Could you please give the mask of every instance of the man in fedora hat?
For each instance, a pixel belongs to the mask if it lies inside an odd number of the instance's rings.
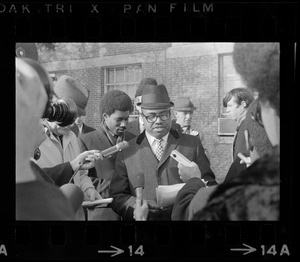
[[[148,220],[171,220],[172,205],[165,208],[159,207],[156,202],[156,188],[160,185],[171,185],[184,182],[180,177],[178,173],[177,162],[169,156],[171,152],[176,149],[190,160],[198,164],[201,171],[201,178],[205,180],[208,185],[215,184],[215,176],[210,168],[209,163],[199,139],[190,135],[182,134],[171,128],[171,114],[170,110],[173,104],[170,100],[166,87],[163,85],[148,85],[144,87],[141,105],[145,131],[135,138],[129,141],[129,148],[123,151],[117,153],[115,167],[115,171],[111,181],[110,191],[113,201],[111,204],[113,210],[125,220],[132,220],[136,198],[134,188],[138,186],[140,182],[138,178],[141,173],[144,174],[143,198],[147,201],[149,208]]]
[[[89,133],[80,136],[79,141],[82,152],[88,150],[94,149],[102,151],[115,145],[123,141],[128,141],[134,137],[134,135],[126,131],[126,127],[128,122],[130,112],[132,111],[132,102],[129,96],[125,92],[118,90],[111,90],[106,92],[102,98],[100,104],[100,113],[103,119],[98,129]],[[96,178],[94,182],[97,191],[101,196],[102,198],[106,198],[110,197],[109,193],[109,189],[111,178],[114,172],[115,160],[115,154],[110,157],[104,159],[101,161],[97,161],[94,169],[90,169],[89,176]],[[89,220],[119,220],[119,216],[112,211],[111,208],[96,208],[93,210],[89,210]]]
[[[69,85],[70,89],[66,90],[67,94],[64,95],[69,95],[72,91],[72,97],[75,102],[77,107],[78,117],[76,118],[74,123],[70,127],[71,131],[73,131],[77,137],[83,134],[88,133],[95,130],[95,129],[85,124],[86,110],[85,110],[89,99],[90,91],[81,83],[77,80],[73,78],[67,76],[63,76],[60,78],[65,78],[65,83]]]
[[[41,154],[40,158],[35,162],[42,168],[51,168],[63,163],[69,162],[71,163],[81,152],[76,135],[70,130],[70,126],[60,126],[60,123],[43,120],[43,124],[47,135],[46,139],[42,143],[39,147]],[[54,92],[60,99],[71,99],[71,101],[76,104],[78,110],[81,106],[79,97],[83,97],[84,95],[79,89],[77,80],[69,76],[61,76],[54,86]],[[88,176],[88,170],[79,170],[77,175],[74,178],[74,183],[80,187],[88,199],[93,200],[101,198],[99,194],[95,189],[90,178]],[[69,176],[67,173],[61,173],[68,176],[57,180],[68,182]],[[84,219],[84,214],[80,215],[77,219]],[[73,172],[77,171],[72,168]]]
[[[144,87],[147,85],[157,85],[157,83],[156,79],[155,79],[151,77],[147,78],[143,78],[140,82],[136,91],[134,103],[135,107],[139,114],[139,117],[128,123],[127,127],[127,131],[137,136],[145,130],[144,125],[143,118],[141,114],[142,113],[141,108],[142,95]],[[181,132],[180,127],[177,123],[173,122],[172,123],[172,128],[177,130]]]
[[[176,119],[176,123],[180,126],[180,129],[182,133],[189,134],[197,137],[200,139],[203,146],[208,159],[210,159],[209,153],[205,146],[204,145],[204,141],[205,141],[203,132],[200,132],[191,128],[193,114],[196,109],[197,109],[191,101],[189,97],[179,97],[175,100],[174,107],[174,115]]]

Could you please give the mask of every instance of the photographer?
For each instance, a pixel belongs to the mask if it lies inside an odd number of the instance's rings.
[[[74,121],[77,116],[77,100],[75,99],[81,92],[77,81],[69,81],[73,79],[70,77],[67,83],[64,78],[60,78],[56,83],[54,87],[54,91],[57,97],[60,97],[53,100],[54,104],[56,103],[58,107],[63,104],[62,100],[69,106],[66,110],[62,105],[62,109],[59,108],[61,113],[61,123],[57,119],[49,121],[49,119],[44,119],[43,122],[47,135],[45,140],[41,144],[39,148],[41,153],[40,157],[37,161],[37,164],[42,168],[52,168],[59,165],[64,165],[68,168],[68,172],[63,172],[54,173],[56,182],[59,185],[69,182],[70,177],[74,175],[73,179],[75,184],[83,191],[87,199],[92,200],[101,199],[100,194],[95,189],[90,178],[87,176],[88,172],[82,168],[83,167],[77,163],[81,162],[76,160],[76,158],[80,157],[80,151],[76,135],[70,130],[70,126]]]
[[[35,149],[36,140],[39,131],[38,124],[43,113],[47,102],[47,95],[42,83],[36,71],[29,65],[21,59],[16,58],[16,148],[16,220],[74,220],[74,212],[70,203],[58,187],[37,178],[30,165],[30,160]]]

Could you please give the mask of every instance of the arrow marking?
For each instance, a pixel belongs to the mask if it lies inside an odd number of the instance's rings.
[[[110,256],[112,257],[118,255],[125,252],[124,251],[124,250],[118,248],[111,245],[110,247],[116,249],[114,250],[98,250],[98,253],[114,253]]]
[[[229,249],[232,251],[246,251],[248,252],[242,254],[245,255],[256,251],[257,249],[243,243],[243,245],[247,247],[246,249],[244,248],[235,248]]]

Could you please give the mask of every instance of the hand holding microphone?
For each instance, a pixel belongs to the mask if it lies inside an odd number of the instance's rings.
[[[133,218],[136,220],[144,221],[147,220],[148,213],[149,211],[148,207],[147,202],[146,200],[143,200],[143,190],[145,182],[144,179],[144,174],[142,173],[138,173],[137,176],[136,184],[134,188],[136,195],[136,202],[134,210]]]
[[[102,160],[111,156],[115,153],[124,149],[128,148],[129,145],[127,141],[123,141],[113,146],[102,151],[98,150],[93,150],[85,151],[79,155],[73,160],[70,163],[72,167],[73,170],[87,170],[92,168],[95,167],[95,161],[98,160]]]

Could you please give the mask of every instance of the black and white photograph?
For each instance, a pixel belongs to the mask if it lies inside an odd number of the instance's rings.
[[[280,106],[279,79],[280,43],[191,43],[187,42],[163,43],[82,43],[16,43],[17,96],[27,82],[35,80],[40,86],[34,90],[28,89],[28,109],[21,107],[17,112],[17,157],[32,148],[27,160],[28,174],[22,161],[17,161],[16,220],[46,220],[125,221],[129,220],[156,221],[188,221],[192,220],[209,221],[278,221],[280,212]],[[16,101],[27,98],[26,93]]]

